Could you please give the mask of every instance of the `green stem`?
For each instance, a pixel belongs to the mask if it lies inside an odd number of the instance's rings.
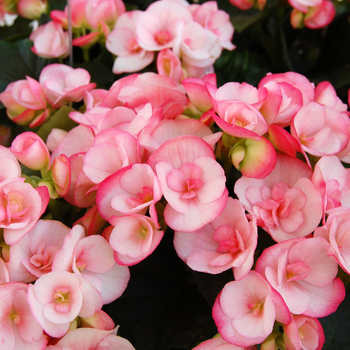
[[[85,62],[88,62],[90,60],[89,55],[89,49],[85,48],[82,48],[83,52],[83,57]]]

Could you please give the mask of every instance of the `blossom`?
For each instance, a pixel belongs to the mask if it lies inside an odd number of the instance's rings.
[[[134,11],[126,12],[119,17],[114,28],[108,36],[106,42],[106,48],[113,54],[118,56],[115,61],[112,69],[115,74],[118,74],[126,72],[135,72],[144,68],[152,62],[154,57],[154,52],[147,51],[139,46],[138,39],[136,33],[136,25],[142,11]]]
[[[4,228],[4,238],[6,243],[10,245],[19,241],[34,226],[46,209],[49,199],[48,190],[44,187],[38,187],[35,189],[29,184],[24,182],[24,178],[14,178],[0,183],[0,228]]]
[[[52,64],[45,67],[41,72],[39,80],[47,100],[51,104],[53,108],[58,108],[69,102],[77,102],[82,100],[84,96],[84,92],[87,90],[91,90],[97,85],[94,83],[90,83],[90,74],[85,69],[79,68],[73,69],[73,68],[63,64]]]
[[[213,309],[213,317],[221,335],[225,340],[237,346],[245,347],[257,344],[263,342],[272,331],[275,320],[284,324],[289,324],[291,320],[289,311],[287,307],[280,296],[258,272],[254,271],[250,271],[244,279],[227,283],[216,299]]]
[[[147,164],[134,164],[123,168],[114,174],[105,179],[100,185],[97,192],[97,206],[103,218],[109,220],[114,216],[118,216],[132,214],[145,214],[148,208],[152,218],[157,221],[157,215],[155,207],[155,203],[160,200],[162,194],[159,182],[151,167]]]
[[[27,301],[27,295],[28,285],[21,283],[9,283],[0,286],[0,350],[14,350],[18,349],[35,350],[45,350],[47,342],[47,337],[43,335],[43,330],[32,314]]]
[[[349,142],[349,119],[347,115],[340,112],[325,105],[322,105],[315,102],[310,102],[310,103],[302,107],[294,117],[291,130],[293,136],[300,140],[302,147],[306,152],[316,156],[333,155],[342,151],[346,148]]]
[[[39,26],[28,38],[33,41],[34,46],[32,47],[32,51],[37,55],[46,58],[52,58],[63,57],[63,58],[68,56],[68,32],[63,32],[62,27],[58,24],[51,21],[46,24]]]
[[[65,236],[69,233],[70,229],[60,222],[53,220],[39,220],[33,228],[18,242],[11,246],[10,254],[10,258],[7,264],[9,272],[10,280],[13,281],[29,283],[34,281],[42,275],[50,272],[52,268],[52,264],[55,254],[62,246]],[[46,233],[50,231],[50,235]]]
[[[108,239],[111,246],[115,250],[114,257],[119,264],[131,266],[141,261],[151,254],[156,248],[162,239],[164,232],[159,229],[158,224],[151,218],[144,215],[134,214],[120,217],[115,217],[111,220],[112,226]]]
[[[63,338],[61,338],[57,344],[48,346],[46,350],[58,350],[79,348],[81,350],[94,350],[115,349],[135,350],[135,349],[128,340],[127,340],[114,334],[116,334],[117,329],[109,331],[104,330],[100,330],[92,328],[81,328],[69,331]]]
[[[48,150],[43,140],[36,134],[32,132],[23,132],[14,139],[10,149],[19,161],[26,166],[34,170],[48,170],[50,161],[50,155]]]
[[[316,237],[323,237],[329,242],[331,246],[328,251],[328,254],[334,256],[339,265],[348,273],[350,273],[350,258],[348,253],[349,249],[349,238],[350,212],[350,208],[338,208],[330,211],[329,215],[326,222],[324,226],[316,228],[314,235]]]
[[[283,298],[291,313],[313,317],[323,317],[328,315],[335,311],[345,296],[345,289],[343,284],[340,279],[336,277],[338,270],[337,262],[332,257],[328,255],[328,249],[329,245],[325,239],[320,237],[316,237],[307,239],[303,237],[281,242],[264,250],[257,262],[255,270],[264,276],[274,289],[276,289]]]
[[[235,182],[234,190],[241,202],[250,213],[260,219],[257,225],[261,225],[272,237],[277,242],[283,241],[292,238],[306,236],[312,232],[318,225],[323,215],[322,204],[322,199],[320,194],[311,181],[312,171],[305,163],[297,159],[286,155],[278,154],[276,165],[270,174],[264,178],[260,179],[249,178],[244,176]]]
[[[226,205],[227,197],[227,191],[225,187],[225,176],[222,168],[216,161],[212,150],[208,144],[200,138],[192,136],[180,136],[171,140],[167,141],[152,154],[148,161],[152,168],[156,170],[156,173],[161,185],[162,192],[168,203],[165,209],[164,216],[168,225],[175,230],[188,231],[194,231],[208,223],[220,215]]]
[[[136,26],[136,31],[139,45],[144,49],[150,51],[159,51],[165,48],[172,48],[179,36],[179,31],[185,23],[192,21],[192,15],[188,9],[180,3],[173,1],[156,1],[149,6],[146,11],[141,14]]]
[[[236,280],[240,280],[247,274],[253,265],[255,248],[257,244],[257,228],[254,221],[248,222],[242,206],[239,201],[229,197],[225,208],[221,215],[209,224],[198,230],[193,232],[189,232],[175,231],[174,241],[174,245],[179,257],[183,259],[193,270],[215,274],[220,273],[232,267],[234,274]]]
[[[29,305],[34,317],[45,331],[48,335],[58,338],[63,336],[68,331],[70,324],[77,316],[89,318],[98,310],[102,307],[102,298],[98,291],[88,282],[72,273],[65,271],[55,271],[41,276],[33,285],[28,285],[28,299]]]

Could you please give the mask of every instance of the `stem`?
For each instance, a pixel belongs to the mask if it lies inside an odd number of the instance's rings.
[[[68,13],[68,28],[69,46],[69,64],[72,68],[73,64],[73,54],[72,39],[73,41],[72,32],[71,13],[71,1],[69,0],[67,1]]]
[[[89,57],[89,49],[85,48],[82,48],[83,52],[83,57],[85,62],[88,62],[90,60]]]

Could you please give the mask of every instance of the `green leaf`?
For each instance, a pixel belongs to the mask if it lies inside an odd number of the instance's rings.
[[[231,22],[233,25],[236,31],[240,33],[241,32],[246,28],[257,21],[258,20],[262,17],[263,13],[262,11],[254,9],[250,9],[252,10],[245,11],[241,11],[241,13],[233,16],[231,16]]]
[[[5,40],[9,42],[13,42],[19,39],[27,38],[30,34],[32,30],[32,28],[28,24],[32,21],[22,18],[24,17],[18,17],[12,26],[5,26],[0,29],[0,40]]]
[[[74,127],[79,125],[70,118],[69,117],[69,113],[74,110],[74,109],[67,106],[62,106],[56,113],[50,117],[48,121],[43,124],[40,128],[37,133],[44,141],[45,142],[52,129],[55,128],[62,129],[68,131],[72,129]]]
[[[49,60],[38,57],[31,50],[32,42],[27,39],[18,41],[15,43],[9,43],[4,41],[0,41],[0,92],[4,91],[8,84],[14,81],[24,79],[28,76],[38,80],[41,70],[47,65],[51,63]]]
[[[111,66],[108,66],[99,60],[97,59],[92,61],[74,65],[74,68],[82,68],[86,69],[89,73],[91,77],[91,81],[97,84],[96,88],[103,89],[109,89],[116,79],[115,73],[113,74]]]

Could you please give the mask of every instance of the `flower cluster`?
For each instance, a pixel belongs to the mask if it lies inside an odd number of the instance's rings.
[[[177,0],[156,1],[141,10],[127,10],[122,0],[71,0],[71,10],[51,10],[51,21],[32,32],[33,52],[42,57],[66,59],[68,52],[68,25],[72,24],[74,45],[81,47],[87,60],[96,43],[102,44],[103,55],[112,53],[117,57],[109,60],[110,75],[137,72],[154,63],[154,71],[124,75],[103,89],[86,69],[71,67],[61,63],[47,64],[35,78],[29,76],[9,83],[0,98],[15,134],[5,146],[0,147],[0,350],[104,350],[135,350],[136,342],[124,331],[123,316],[112,319],[107,304],[124,304],[127,315],[134,308],[143,321],[131,332],[138,332],[141,323],[172,315],[171,309],[158,304],[177,299],[177,288],[190,300],[192,292],[208,306],[211,329],[185,345],[156,343],[155,348],[192,348],[196,350],[321,350],[325,343],[325,333],[319,319],[335,313],[346,296],[346,285],[350,280],[350,89],[347,104],[339,98],[335,89],[329,81],[313,83],[304,75],[294,72],[262,74],[255,85],[243,81],[218,84],[213,65],[224,49],[233,50],[232,37],[234,30],[228,15],[212,0],[199,5]],[[144,288],[153,282],[146,273],[166,269],[165,279],[173,273],[171,265],[159,266],[159,253],[166,245],[171,251],[169,255],[186,273],[170,286],[171,296],[163,294],[163,279],[154,299],[159,312],[153,316]],[[330,2],[292,1],[292,26],[320,27],[332,20],[326,8]],[[135,297],[145,304],[145,310],[140,311],[134,303]],[[249,9],[254,3],[248,1],[237,3],[240,8]],[[192,312],[190,301],[180,311]],[[262,9],[266,3],[262,0],[256,4]],[[144,281],[132,283],[141,274]],[[104,66],[98,60],[90,65]]]
[[[115,74],[140,71],[154,61],[157,52],[157,67],[160,74],[170,76],[177,81],[189,76],[194,77],[201,77],[206,74],[213,72],[213,64],[220,55],[223,49],[233,50],[234,46],[231,42],[234,30],[227,13],[218,9],[216,1],[210,1],[200,5],[190,5],[186,2],[168,1],[157,1],[151,4],[145,11],[135,10],[126,12],[124,3],[120,0],[71,0],[72,26],[75,37],[72,45],[82,47],[85,51],[94,44],[98,42],[104,45],[116,57],[113,68]],[[31,34],[30,38],[34,45],[32,50],[39,56],[48,58],[67,57],[68,53],[68,7],[63,11],[54,10],[50,14],[53,21],[41,26]]]
[[[38,348],[58,349],[83,337],[86,325],[96,328],[95,343],[115,332],[114,323],[101,309],[102,305],[112,302],[122,294],[129,280],[128,267],[139,263],[157,248],[167,227],[173,229],[176,254],[193,270],[213,274],[232,269],[235,280],[226,284],[213,305],[213,317],[222,338],[208,342],[208,350],[226,342],[236,347],[250,347],[261,343],[266,347],[282,341],[287,349],[303,349],[303,341],[312,342],[310,349],[321,349],[325,338],[318,319],[333,313],[345,296],[344,284],[337,276],[339,264],[348,274],[350,270],[348,241],[350,174],[340,161],[349,162],[350,123],[346,104],[340,101],[330,83],[324,81],[316,86],[299,73],[269,74],[261,80],[257,88],[246,83],[228,83],[217,89],[215,75],[184,79],[181,85],[172,78],[152,73],[134,74],[117,80],[108,91],[95,89],[87,81],[76,87],[83,72],[55,63],[44,68],[38,83],[31,78],[11,84],[1,96],[2,100],[20,102],[31,111],[46,100],[54,109],[81,98],[84,91],[85,110],[69,112],[69,117],[79,124],[68,131],[53,128],[45,144],[36,133],[26,132],[16,137],[8,150],[3,146],[1,157],[6,168],[1,184],[3,193],[3,223],[6,254],[4,248],[2,268],[4,299],[8,289],[21,296],[8,302],[3,312],[19,331],[5,337],[11,350],[22,341]],[[62,197],[68,203],[87,212],[71,229],[56,220],[38,220],[45,210],[50,196],[51,200]],[[242,173],[233,188],[237,199],[233,198],[226,187],[227,174],[218,161],[230,164]],[[275,242],[261,252],[257,251],[259,226]],[[18,162],[33,170],[40,171],[41,176],[27,177],[27,182],[36,184],[34,188],[23,180]],[[30,325],[21,323],[22,312],[33,320]],[[35,332],[36,336],[28,340],[21,332]],[[64,78],[54,81],[51,71]],[[126,342],[113,335],[111,342]],[[22,300],[19,307],[14,300]],[[223,131],[213,132],[218,127]]]
[[[54,64],[46,67],[42,70],[39,78],[39,82],[30,77],[9,84],[4,92],[0,93],[0,100],[6,108],[8,117],[14,122],[20,125],[28,125],[33,128],[39,126],[45,122],[56,110],[69,102],[78,102],[82,100],[86,92],[91,90],[96,87],[96,83],[90,83],[90,74],[84,69],[79,68],[75,69],[65,65]]]
[[[319,29],[327,26],[332,22],[336,14],[336,10],[331,0],[312,0],[308,1],[298,0],[288,0],[289,4],[293,9],[290,15],[290,23],[294,29],[306,27],[310,29]],[[247,10],[256,5],[261,10],[266,6],[266,0],[229,0],[232,5],[242,10]]]

